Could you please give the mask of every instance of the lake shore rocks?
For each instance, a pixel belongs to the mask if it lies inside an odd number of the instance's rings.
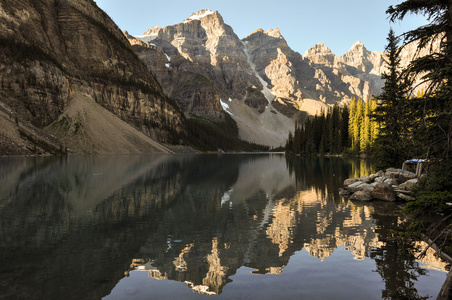
[[[344,181],[344,188],[339,189],[340,195],[344,197],[350,197],[350,200],[365,201],[369,201],[376,200],[393,202],[398,200],[403,201],[415,201],[412,190],[418,182],[418,178],[415,173],[400,169],[390,168],[385,171],[380,171],[374,174],[357,178],[349,178]]]

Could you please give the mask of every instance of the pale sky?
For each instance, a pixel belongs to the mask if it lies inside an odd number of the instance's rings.
[[[396,0],[286,0],[271,1],[267,0],[174,0],[170,1],[122,0],[95,0],[98,6],[104,10],[122,30],[126,30],[133,35],[142,35],[148,28],[158,25],[163,27],[182,22],[194,12],[207,8],[219,12],[223,17],[225,23],[231,26],[239,38],[244,38],[258,28],[266,30],[278,27],[292,49],[302,54],[317,43],[321,42],[331,49],[338,57],[348,51],[352,44],[359,40],[371,51],[383,51],[387,42],[386,38],[391,25],[384,11],[391,5],[396,5],[402,1]],[[404,21],[392,24],[394,31],[399,34],[427,23],[424,17],[411,16]]]

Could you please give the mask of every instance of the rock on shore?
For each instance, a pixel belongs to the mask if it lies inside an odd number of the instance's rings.
[[[385,171],[380,171],[375,174],[358,178],[349,178],[344,181],[344,188],[339,190],[340,194],[343,196],[350,196],[350,200],[367,201],[375,200],[390,201],[395,201],[399,200],[406,201],[414,201],[412,190],[416,185],[418,181],[418,176],[414,173],[400,169],[390,168]]]

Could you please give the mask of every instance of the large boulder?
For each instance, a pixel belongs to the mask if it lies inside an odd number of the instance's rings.
[[[412,190],[417,184],[418,183],[418,179],[416,178],[408,180],[407,181],[403,183],[398,186],[398,189],[405,190]]]
[[[384,181],[384,183],[388,184],[392,186],[398,186],[400,182],[399,181],[398,179],[394,178],[386,178]]]
[[[354,183],[349,185],[347,188],[348,191],[352,193],[354,193],[358,191],[362,191],[365,190],[369,191],[373,189],[373,188],[371,185],[361,181],[358,181]]]
[[[361,180],[358,178],[349,178],[345,180],[344,183],[344,187],[348,187],[350,185],[359,181]]]
[[[356,191],[350,198],[350,200],[365,201],[371,201],[372,199],[372,194],[370,192],[364,191]]]
[[[385,183],[378,183],[374,188],[371,194],[373,198],[377,200],[392,201],[396,201],[396,195],[393,189],[389,184]]]

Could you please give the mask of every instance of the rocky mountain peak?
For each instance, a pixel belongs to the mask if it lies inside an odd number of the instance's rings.
[[[279,28],[274,28],[276,29],[268,29],[270,30],[263,32],[266,34],[271,37],[278,38],[282,38],[283,40],[283,36],[282,36]]]
[[[154,35],[158,33],[162,28],[163,27],[158,26],[154,26],[150,28],[143,34],[145,36],[150,35]]]
[[[361,41],[357,41],[352,45],[350,49],[346,54],[349,53],[354,53],[354,54],[358,53],[361,55],[367,55],[370,53]]]
[[[192,22],[190,21],[196,20],[200,20],[210,15],[215,15],[220,16],[218,12],[217,11],[213,11],[209,9],[204,9],[192,14],[183,22],[185,23]]]
[[[363,72],[370,73],[379,63],[378,58],[375,53],[373,53],[367,50],[361,41],[356,41],[352,46],[349,51],[340,57],[340,61],[349,66],[351,66]]]
[[[311,48],[305,52],[304,57],[309,59],[312,62],[316,64],[320,64],[325,65],[331,67],[333,66],[337,57],[333,54],[331,50],[322,43],[318,43]]]
[[[365,48],[364,44],[360,41],[359,40],[357,41],[352,45],[351,49],[358,48],[362,48],[366,49]]]
[[[331,49],[330,49],[322,43],[318,43],[305,52],[304,56],[316,55],[321,54],[325,55],[326,54],[332,54],[332,53]]]

